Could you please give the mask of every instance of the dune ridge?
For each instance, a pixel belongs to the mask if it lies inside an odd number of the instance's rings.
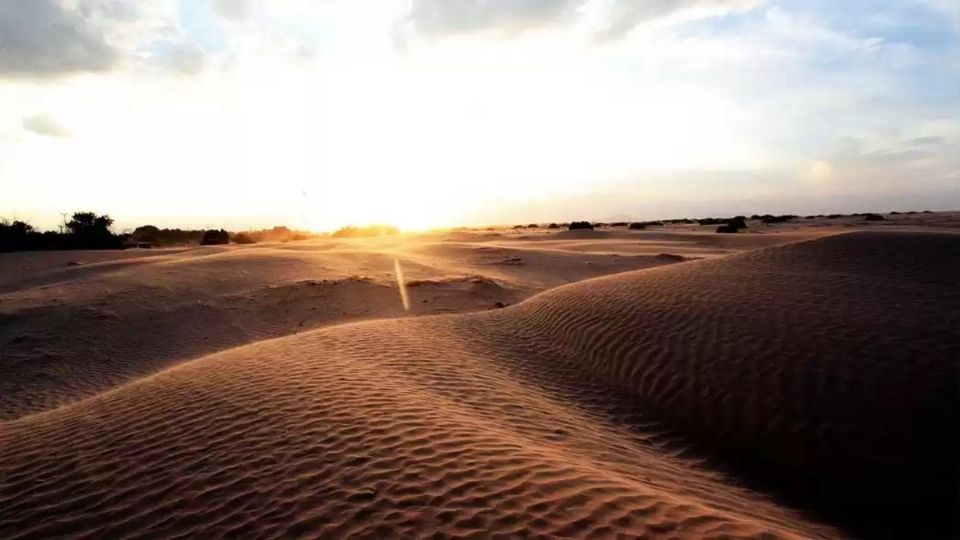
[[[713,458],[787,496],[816,494],[853,518],[844,520],[820,507],[815,509],[854,532],[943,532],[948,525],[941,515],[922,510],[953,478],[956,410],[958,294],[948,277],[960,269],[960,236],[944,234],[856,233],[727,257],[598,278],[550,290],[512,307],[484,313],[376,321],[325,328],[216,353],[70,405],[0,424],[0,535],[6,538],[187,535],[464,536],[498,533],[505,536],[628,535],[706,537],[836,537],[844,534],[747,487],[735,476],[713,471]],[[856,504],[882,509],[867,523]]]

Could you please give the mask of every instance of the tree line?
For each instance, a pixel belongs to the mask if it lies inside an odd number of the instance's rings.
[[[59,231],[39,231],[27,222],[0,220],[0,252],[52,250],[99,249],[122,249],[126,247],[160,247],[189,245],[248,244],[263,242],[283,242],[306,239],[316,235],[302,231],[297,231],[281,226],[261,230],[232,233],[224,229],[197,229],[161,228],[151,225],[140,226],[129,233],[115,233],[111,230],[114,220],[108,215],[85,211],[74,213]]]

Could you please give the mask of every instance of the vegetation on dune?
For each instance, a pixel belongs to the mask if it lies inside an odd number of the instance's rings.
[[[716,233],[736,233],[740,230],[748,227],[747,225],[745,216],[736,216],[723,225],[717,228]]]
[[[114,234],[110,229],[114,221],[107,215],[100,215],[85,211],[74,213],[69,221],[65,223],[62,231],[38,231],[24,221],[0,221],[0,252],[39,250],[94,249],[120,249],[127,235]]]
[[[568,226],[568,230],[593,230],[594,226],[588,221],[573,221]]]
[[[31,224],[18,220],[12,221],[0,220],[0,252],[51,250],[97,249],[121,249],[131,247],[177,246],[202,244],[206,245],[235,243],[240,244],[250,244],[260,242],[282,242],[305,239],[315,235],[310,233],[292,230],[283,226],[257,231],[231,233],[223,229],[205,230],[162,229],[152,225],[144,225],[136,228],[130,233],[115,233],[111,231],[114,221],[109,215],[85,211],[74,213],[59,231],[38,231]]]
[[[230,235],[226,230],[222,229],[217,230],[215,229],[204,231],[201,241],[201,245],[224,245],[230,243]]]

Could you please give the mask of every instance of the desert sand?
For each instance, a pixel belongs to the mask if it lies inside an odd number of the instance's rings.
[[[324,239],[286,244],[113,252],[25,253],[0,256],[0,537],[545,537],[797,538],[947,536],[955,532],[960,378],[960,238],[953,215],[933,215],[866,225],[854,220],[818,220],[722,236],[691,225],[643,231],[475,230],[356,240]],[[404,310],[394,269],[402,267],[411,309]]]

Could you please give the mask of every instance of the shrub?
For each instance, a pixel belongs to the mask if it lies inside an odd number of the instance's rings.
[[[560,227],[561,226],[556,223],[550,223],[547,228],[550,229],[559,229]]]
[[[716,233],[737,233],[740,229],[747,228],[745,216],[737,216],[728,221],[728,223],[717,228]]]
[[[766,224],[785,223],[790,221],[798,217],[794,215],[784,215],[774,216],[769,214],[760,217],[761,221]]]
[[[593,230],[594,226],[588,221],[574,221],[569,224],[568,230]]]
[[[869,213],[864,215],[864,219],[867,221],[884,221],[885,219],[882,215],[873,213]]]
[[[232,241],[237,244],[255,244],[256,240],[251,236],[247,233],[241,233],[237,233],[232,236]]]
[[[201,245],[220,245],[229,244],[230,240],[229,233],[223,229],[218,230],[209,230],[205,231],[201,239]]]
[[[730,220],[723,218],[716,218],[710,217],[708,218],[701,218],[696,221],[701,225],[710,225],[725,224]]]
[[[632,223],[630,223],[628,227],[629,230],[645,230],[647,227],[644,223],[636,222]]]

